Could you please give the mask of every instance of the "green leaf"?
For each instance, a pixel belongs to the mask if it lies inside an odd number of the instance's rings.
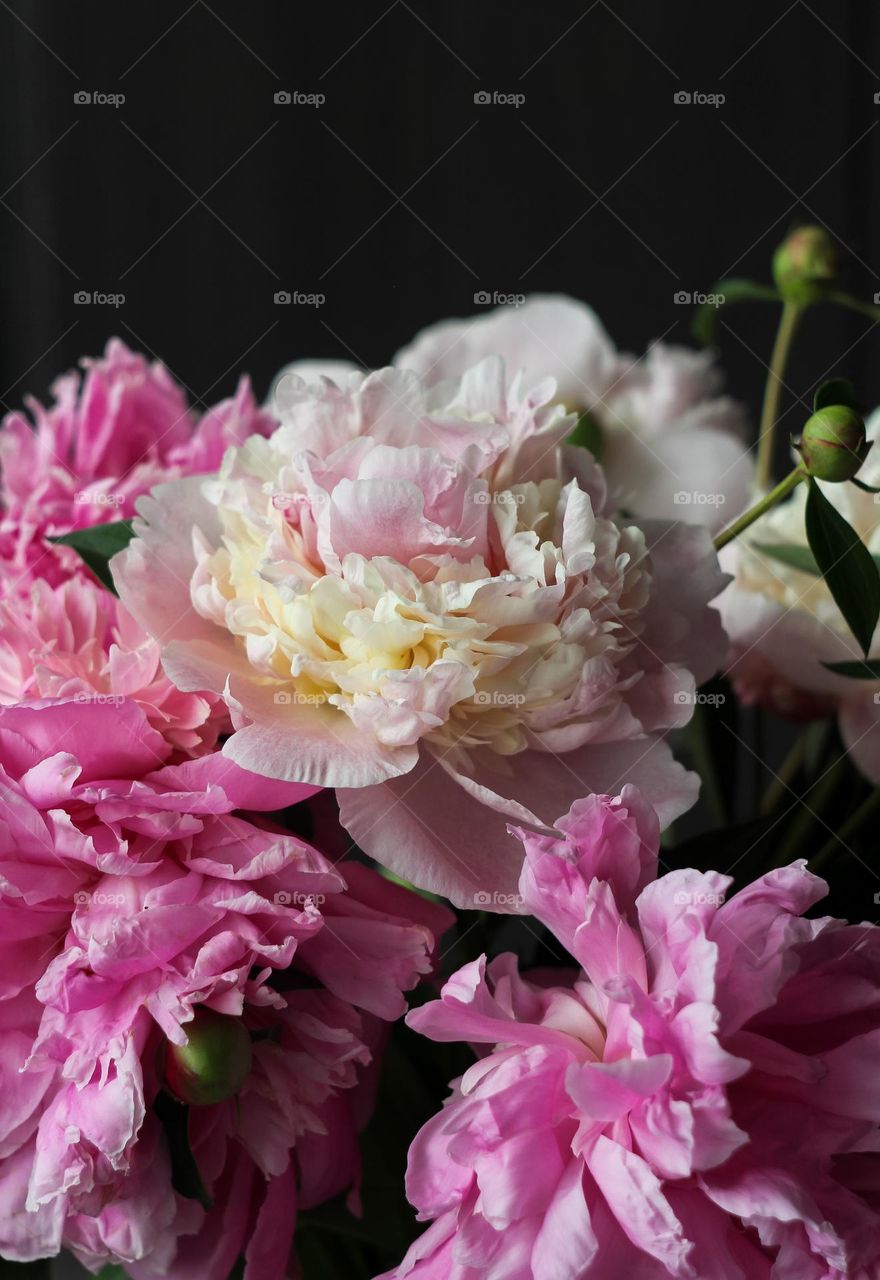
[[[172,1186],[183,1197],[197,1200],[206,1210],[211,1208],[212,1200],[205,1187],[189,1142],[188,1129],[189,1108],[173,1099],[167,1092],[161,1090],[154,1101],[154,1110],[164,1129],[172,1168]]]
[[[706,347],[717,345],[718,320],[721,307],[745,301],[782,301],[781,296],[775,288],[742,278],[729,278],[715,283],[710,296],[716,297],[722,295],[725,301],[720,306],[708,302],[701,305],[696,313],[692,325],[692,331],[696,340]]]
[[[128,1280],[128,1275],[121,1266],[111,1264],[106,1266],[98,1273],[97,1280]]]
[[[756,544],[755,549],[772,559],[776,559],[787,566],[819,577],[821,572],[812,552],[808,546],[796,544]]]
[[[880,661],[868,661],[862,662],[855,661],[849,662],[821,662],[825,668],[834,673],[851,679],[880,680]]]
[[[755,543],[754,548],[770,558],[776,559],[790,567],[815,576],[821,576],[821,571],[809,547],[798,544],[761,544]],[[872,554],[871,557],[880,572],[880,555]]]
[[[827,499],[814,479],[809,477],[805,517],[807,539],[823,577],[837,605],[866,657],[880,614],[880,572],[877,564],[854,530]]]
[[[864,492],[870,493],[875,495],[880,493],[880,488],[874,487],[868,484],[856,477],[852,477],[851,482]]]
[[[109,569],[109,560],[118,552],[126,547],[134,535],[132,520],[90,526],[49,540],[54,543],[71,547],[77,551],[86,564],[105,586],[115,593],[115,589]]]
[[[574,429],[567,439],[565,444],[578,446],[587,448],[593,455],[596,460],[600,462],[604,447],[604,437],[601,424],[589,412],[584,412],[580,416]]]
[[[814,413],[827,406],[838,405],[847,406],[861,413],[861,408],[857,401],[852,383],[848,379],[836,378],[824,381],[817,389],[814,396],[813,405]]]

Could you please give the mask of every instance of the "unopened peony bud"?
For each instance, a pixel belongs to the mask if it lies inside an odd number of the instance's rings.
[[[237,1093],[250,1073],[252,1058],[250,1034],[240,1019],[217,1013],[207,1007],[199,1007],[192,1021],[184,1027],[188,1037],[187,1045],[167,1044],[165,1048],[164,1077],[167,1088],[182,1102],[194,1105],[212,1105],[223,1101]]]
[[[777,249],[773,258],[773,274],[777,285],[785,300],[799,304],[806,304],[819,298],[826,287],[832,282],[838,271],[838,254],[833,240],[823,228],[816,226],[805,226],[791,233]]]
[[[834,482],[842,482],[852,479],[860,468],[868,452],[864,421],[854,409],[841,405],[829,405],[814,413],[805,424],[798,448],[807,472],[817,479]]]

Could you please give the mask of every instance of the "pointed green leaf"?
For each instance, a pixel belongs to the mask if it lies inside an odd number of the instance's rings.
[[[723,297],[724,301],[719,305],[707,302],[701,305],[696,313],[692,325],[692,331],[696,340],[704,346],[714,346],[717,341],[718,320],[721,307],[745,301],[782,301],[781,297],[775,288],[742,278],[729,278],[720,281],[713,286],[710,296],[716,298]]]
[[[867,661],[863,662],[853,661],[851,662],[822,662],[823,667],[834,673],[851,679],[880,680],[880,661]]]
[[[840,405],[850,407],[861,413],[861,408],[857,401],[852,383],[846,378],[837,378],[824,381],[817,389],[814,396],[813,405],[814,413],[827,406]]]
[[[567,439],[565,444],[584,447],[589,450],[597,461],[601,460],[604,444],[604,439],[601,424],[589,412],[584,412],[580,416],[574,429]]]
[[[775,559],[794,569],[817,576],[821,576],[821,572],[813,554],[809,547],[798,544],[761,544],[755,543],[754,548],[770,558]],[[872,554],[872,558],[880,572],[880,555]]]
[[[815,576],[820,576],[821,572],[812,552],[808,546],[797,544],[756,544],[754,548],[768,557],[779,561],[787,566]]]
[[[880,614],[880,575],[877,564],[856,533],[825,496],[812,476],[809,481],[805,520],[808,543],[832,596],[866,657]]]
[[[109,569],[109,560],[118,552],[126,547],[134,535],[132,520],[122,521],[91,526],[49,540],[54,543],[71,547],[77,551],[86,564],[105,586],[114,592],[115,589]]]

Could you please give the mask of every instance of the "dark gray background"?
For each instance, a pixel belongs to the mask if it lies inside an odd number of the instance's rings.
[[[880,118],[876,4],[825,0],[641,3],[637,0],[392,2],[385,4],[159,0],[121,5],[103,0],[0,0],[2,143],[0,147],[0,400],[14,408],[28,390],[43,396],[53,376],[118,333],[133,346],[161,355],[197,402],[229,393],[241,368],[250,369],[260,392],[283,361],[300,356],[347,356],[369,365],[383,363],[417,328],[438,317],[473,313],[475,291],[565,290],[591,301],[620,345],[639,351],[653,338],[688,341],[690,310],[673,302],[675,291],[706,290],[723,273],[767,275],[772,248],[796,217],[823,221],[850,250],[849,283],[868,298],[880,287],[880,232],[875,215]],[[789,382],[800,393],[829,370],[851,373],[872,402],[880,397],[871,323],[824,309],[809,317]],[[753,404],[760,393],[772,331],[771,308],[733,312],[722,341],[730,386]],[[278,289],[325,294],[323,307],[274,305]],[[121,307],[74,305],[79,290],[126,295]],[[725,94],[724,106],[675,105],[677,91]],[[324,106],[274,104],[275,92],[324,93]],[[474,104],[480,91],[525,94],[523,106]],[[125,95],[124,106],[75,104],[77,91]]]

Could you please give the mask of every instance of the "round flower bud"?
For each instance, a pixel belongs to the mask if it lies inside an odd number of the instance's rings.
[[[807,472],[817,479],[834,482],[841,482],[852,479],[861,467],[868,452],[864,421],[854,409],[841,405],[831,405],[823,408],[812,415],[805,425],[798,448]]]
[[[836,276],[838,268],[838,254],[833,240],[823,228],[816,226],[804,226],[791,233],[777,249],[773,258],[773,275],[776,283],[785,300],[801,304],[809,303],[821,296],[823,290]]]
[[[165,1083],[172,1094],[182,1102],[197,1106],[217,1104],[234,1095],[241,1088],[251,1069],[252,1057],[250,1034],[241,1019],[217,1013],[206,1007],[199,1007],[192,1021],[185,1028],[188,1038],[187,1045],[178,1045],[168,1042],[165,1047],[164,1064]]]

